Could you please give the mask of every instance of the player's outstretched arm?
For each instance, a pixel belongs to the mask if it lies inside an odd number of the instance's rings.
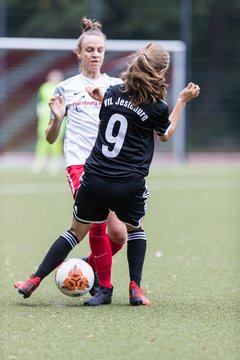
[[[169,140],[175,132],[180,119],[180,117],[185,106],[187,102],[189,102],[200,94],[200,87],[194,83],[190,82],[187,87],[182,90],[179,95],[177,101],[173,110],[169,117],[169,119],[171,122],[171,124],[167,131],[165,135],[159,137],[161,141],[165,142]]]
[[[65,104],[63,97],[58,94],[51,98],[49,102],[49,106],[54,116],[54,119],[50,119],[50,120],[45,132],[46,134],[46,140],[51,144],[53,144],[57,139],[59,135],[63,119],[64,118],[66,109]]]

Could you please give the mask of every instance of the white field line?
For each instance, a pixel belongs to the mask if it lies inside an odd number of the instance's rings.
[[[224,179],[204,179],[198,180],[181,179],[179,180],[148,180],[148,186],[150,191],[163,191],[168,190],[172,191],[203,190],[221,190],[230,189],[228,190],[240,189],[240,181],[235,180],[231,179],[228,180]],[[70,193],[67,183],[37,183],[33,184],[29,183],[23,183],[21,184],[13,184],[9,185],[5,184],[0,185],[0,195],[11,195],[46,194],[53,194]]]
[[[65,183],[34,183],[36,184],[30,183],[22,183],[22,184],[0,185],[0,194],[3,195],[15,195],[40,194],[38,195],[45,194],[54,194],[65,193],[69,192],[70,195],[70,189],[69,189],[67,184]]]
[[[228,190],[240,189],[240,181],[238,182],[232,179],[228,180],[224,179],[206,179],[196,180],[183,179],[179,180],[152,180],[148,182],[149,190],[155,191],[164,190],[178,191],[195,190],[200,190],[198,191],[207,190]]]

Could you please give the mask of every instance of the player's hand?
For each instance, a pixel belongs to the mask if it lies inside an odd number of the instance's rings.
[[[187,87],[182,90],[179,95],[179,99],[185,102],[185,103],[189,101],[198,96],[199,96],[200,92],[200,87],[198,85],[191,82],[190,82]]]
[[[51,98],[49,102],[49,106],[56,119],[58,119],[62,120],[65,114],[66,109],[65,104],[65,102],[62,96],[58,94],[56,94]]]
[[[104,93],[102,88],[86,87],[85,89],[90,96],[94,99],[100,102],[102,102],[103,101]]]

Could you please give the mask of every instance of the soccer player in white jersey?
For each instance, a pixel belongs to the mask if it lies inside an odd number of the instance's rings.
[[[49,143],[54,143],[58,137],[65,114],[67,118],[64,146],[64,152],[66,163],[66,171],[69,184],[74,198],[79,186],[79,181],[84,169],[85,160],[89,155],[94,144],[98,133],[100,102],[93,99],[87,92],[85,88],[94,87],[101,88],[104,92],[111,86],[122,82],[122,80],[101,73],[101,67],[104,61],[106,38],[101,30],[102,25],[98,22],[83,17],[82,22],[82,33],[77,41],[77,45],[74,50],[80,64],[80,73],[58,84],[53,97],[50,99],[51,115],[50,121],[46,131],[46,137]],[[118,220],[115,214],[111,212],[106,222],[99,224],[93,224],[89,232],[89,240],[92,253],[85,259],[92,267],[95,272],[95,276],[101,287],[112,290],[110,267],[112,266],[112,255],[116,254],[122,247],[127,237],[126,226]],[[17,281],[14,285],[25,298],[29,297],[38,286],[42,280],[60,264],[79,241],[75,236],[66,232],[63,236],[58,239],[51,247],[35,273],[26,281]],[[90,292],[93,296],[100,288],[96,282]],[[108,233],[105,232],[108,227]]]

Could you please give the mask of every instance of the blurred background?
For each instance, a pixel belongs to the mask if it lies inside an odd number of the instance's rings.
[[[108,39],[147,40],[181,40],[187,45],[186,82],[193,80],[201,86],[201,96],[189,105],[186,112],[185,145],[186,159],[199,156],[208,157],[212,155],[234,161],[240,159],[240,122],[239,118],[240,108],[239,92],[240,76],[240,0],[221,1],[217,0],[120,0],[81,0],[24,0],[0,0],[0,37],[77,39],[80,34],[80,20],[84,15],[99,20],[103,23],[103,30]],[[15,153],[32,154],[35,146],[37,121],[36,108],[36,96],[39,86],[45,81],[47,73],[54,67],[62,71],[65,77],[76,75],[78,66],[75,55],[70,51],[51,51],[0,49],[0,155]],[[103,70],[111,74],[116,74],[126,65],[128,53],[115,55],[108,53]]]

